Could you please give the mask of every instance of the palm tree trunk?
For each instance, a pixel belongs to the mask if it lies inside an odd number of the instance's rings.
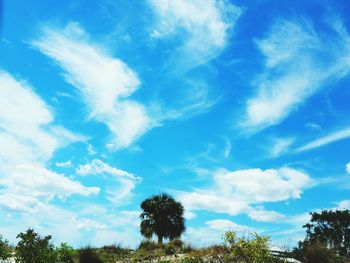
[[[163,237],[162,236],[158,236],[158,244],[161,245],[163,244]]]

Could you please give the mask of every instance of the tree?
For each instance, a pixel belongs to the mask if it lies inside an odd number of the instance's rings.
[[[303,226],[306,230],[307,235],[305,241],[307,243],[323,243],[327,247],[336,251],[337,254],[342,255],[349,255],[350,245],[350,210],[324,210],[320,213],[315,212],[310,214],[311,218],[310,222]]]
[[[10,257],[11,255],[11,249],[9,245],[8,240],[3,240],[3,238],[1,234],[0,237],[0,259],[6,259]]]
[[[17,234],[17,238],[21,238],[17,245],[15,249],[16,253],[15,254],[16,262],[21,263],[54,263],[57,259],[57,255],[54,246],[50,242],[51,236],[46,236],[42,239],[33,229],[29,229],[24,233]]]
[[[140,229],[141,234],[147,238],[151,238],[154,233],[158,238],[158,243],[161,244],[163,243],[163,238],[169,238],[171,241],[175,238],[179,238],[185,230],[184,219],[184,209],[182,204],[169,195],[165,193],[161,193],[161,194],[153,196],[145,200],[141,204],[141,208],[143,211],[140,216],[141,220]]]

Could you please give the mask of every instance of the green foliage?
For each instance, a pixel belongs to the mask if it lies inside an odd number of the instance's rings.
[[[164,251],[166,255],[173,255],[180,249],[178,248],[172,244],[169,243],[164,246]]]
[[[10,257],[12,252],[12,250],[10,246],[9,245],[8,241],[5,239],[4,241],[3,238],[0,234],[0,259],[6,259]]]
[[[165,245],[164,250],[166,255],[172,255],[180,252],[181,251],[184,244],[180,239],[173,239],[175,240],[171,240],[168,244]]]
[[[171,241],[167,244],[170,245],[171,245],[175,247],[176,248],[182,248],[184,244],[184,242],[182,240],[178,239],[172,239],[174,240],[169,240]]]
[[[329,210],[324,210],[320,213],[314,212],[315,213],[310,213],[311,217],[311,221],[305,225],[307,236],[305,241],[309,243],[313,243],[324,244],[329,248],[333,249],[340,255],[346,256],[350,256],[348,252],[350,249],[350,210],[335,210],[337,211]]]
[[[116,245],[114,244],[112,245],[104,246],[101,248],[96,250],[97,253],[102,262],[107,263],[115,263],[116,261],[120,262],[120,261],[124,262],[130,255],[131,254],[131,250],[126,248],[122,248],[120,245]]]
[[[28,229],[25,233],[21,233],[16,237],[20,239],[15,249],[16,252],[15,257],[17,263],[53,263],[57,261],[57,254],[53,246],[50,242],[51,236],[47,236],[42,238],[36,233],[35,233],[33,229]]]
[[[60,263],[74,263],[77,254],[75,250],[72,247],[65,243],[61,243],[60,248],[59,246],[56,250],[57,256],[57,261]]]
[[[316,242],[312,242],[304,241],[305,242],[300,242],[298,248],[295,248],[292,253],[295,258],[305,263],[345,263],[350,261],[344,257],[337,255],[337,254],[334,249],[327,248],[326,244]]]
[[[81,249],[80,249],[78,253],[79,258],[79,262],[82,263],[103,263],[103,262],[99,257],[95,250],[90,247],[86,247]]]
[[[269,237],[264,236],[260,236],[254,232],[247,237],[237,237],[236,233],[232,231],[227,231],[224,235],[224,240],[230,250],[231,255],[240,260],[244,262],[251,263],[259,263],[263,262],[266,263],[270,262],[274,262],[275,260],[270,254],[268,245],[269,241]]]
[[[162,192],[161,194],[153,196],[145,200],[141,204],[141,208],[143,211],[140,216],[141,220],[140,229],[141,234],[147,238],[151,238],[154,233],[158,238],[158,243],[162,244],[164,238],[168,238],[171,240],[180,237],[185,230],[184,217],[184,209],[181,203],[176,201],[169,195]]]
[[[196,257],[191,257],[182,259],[180,262],[181,263],[202,263],[204,262],[202,258],[198,256],[194,256]]]
[[[162,244],[158,244],[155,242],[151,240],[147,240],[149,239],[141,241],[140,246],[139,244],[138,250],[142,249],[149,250],[149,251],[161,248],[163,248],[163,245]]]

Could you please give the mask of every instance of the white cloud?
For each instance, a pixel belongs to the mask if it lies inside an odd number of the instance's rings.
[[[231,153],[232,147],[231,141],[228,138],[224,137],[225,147],[223,151],[223,155],[226,159]]]
[[[193,213],[195,212],[185,210],[184,216],[186,220],[190,220],[193,219],[197,217],[197,214]]]
[[[76,170],[77,174],[82,175],[92,175],[101,174],[105,173],[114,175],[118,177],[126,177],[134,180],[138,179],[135,176],[127,172],[111,166],[98,159],[95,159],[91,161],[91,162],[84,165],[80,165]]]
[[[38,199],[39,198],[28,195],[16,194],[8,193],[1,191],[0,194],[0,206],[7,209],[14,211],[18,211],[22,212],[31,213],[35,212],[38,208],[44,207],[44,203],[38,200]]]
[[[211,211],[219,213],[227,213],[231,215],[237,215],[243,213],[250,209],[247,203],[242,201],[238,201],[234,199],[230,199],[223,195],[219,195],[215,192],[203,191],[203,192],[182,193],[178,197],[183,204],[186,210],[190,211],[197,210],[204,210]]]
[[[59,30],[47,27],[43,29],[43,33],[40,39],[32,43],[37,49],[57,62],[64,71],[64,75],[67,82],[71,84],[81,93],[89,111],[89,118],[94,119],[106,125],[113,135],[111,143],[113,149],[123,148],[127,147],[140,137],[152,126],[150,118],[145,107],[141,104],[129,98],[138,88],[140,82],[137,76],[127,65],[117,58],[114,58],[106,51],[89,41],[87,34],[76,24],[72,23],[62,30]]]
[[[322,129],[322,127],[318,124],[313,122],[309,122],[305,124],[305,127],[310,130],[315,131],[321,131]]]
[[[69,160],[65,162],[57,162],[54,164],[58,167],[64,167],[65,168],[73,166],[72,165],[72,164],[71,160]]]
[[[350,128],[345,128],[332,133],[320,138],[310,142],[305,145],[301,147],[296,150],[297,152],[301,152],[310,150],[324,146],[337,141],[345,139],[350,137]]]
[[[94,145],[88,144],[87,149],[89,155],[95,155],[97,152],[95,148],[92,146]]]
[[[252,219],[256,221],[263,222],[277,222],[282,219],[286,217],[280,213],[273,211],[266,210],[263,208],[259,208],[257,209],[252,209],[248,212],[248,216]]]
[[[98,222],[90,219],[82,219],[78,224],[78,228],[80,229],[84,229],[90,231],[88,230],[95,229],[106,229],[107,227],[107,225]]]
[[[1,184],[6,186],[15,192],[35,196],[53,196],[64,197],[69,196],[74,194],[78,194],[86,196],[99,193],[99,189],[95,187],[85,187],[78,182],[70,179],[61,174],[56,173],[48,170],[42,166],[38,166],[25,164],[21,164],[16,167],[12,172],[11,177],[1,180]]]
[[[264,170],[256,169],[239,170],[232,172],[221,170],[215,173],[213,178],[214,182],[213,186],[207,188],[197,189],[192,192],[182,192],[178,193],[177,197],[184,205],[185,209],[189,211],[204,210],[220,213],[226,213],[230,215],[247,214],[253,220],[265,222],[272,222],[285,217],[276,211],[269,211],[260,206],[255,209],[252,205],[268,202],[276,202],[300,198],[303,190],[309,187],[313,181],[307,174],[297,170],[284,167],[286,168]]]
[[[187,80],[182,82],[184,83],[178,84],[183,89],[179,98],[172,101],[168,103],[153,103],[151,106],[154,117],[156,123],[160,124],[165,121],[178,120],[178,119],[185,120],[193,117],[210,111],[219,101],[220,97],[210,93],[210,89],[209,85],[205,81],[201,79],[197,79],[193,80],[185,79]]]
[[[206,221],[205,224],[211,229],[219,231],[222,233],[229,230],[243,233],[248,232],[252,232],[252,228],[244,225],[240,225],[229,220],[223,219],[218,219],[214,220]]]
[[[292,198],[300,198],[303,189],[308,187],[312,181],[309,176],[302,172],[289,168],[282,168],[277,170],[273,169],[264,170],[258,169],[239,170],[232,172],[222,171],[217,173],[214,178],[217,185],[224,195],[230,195],[236,198],[236,200],[242,200],[250,203],[273,202],[286,200]],[[267,185],[266,182],[270,182]]]
[[[117,204],[122,203],[125,199],[129,198],[133,191],[136,186],[142,179],[130,173],[117,168],[111,166],[98,159],[95,159],[90,162],[86,164],[80,166],[76,169],[76,173],[83,176],[90,175],[105,175],[105,179],[110,180],[106,189],[107,199],[112,202]],[[112,184],[113,186],[109,185]]]
[[[229,34],[242,12],[240,8],[226,1],[222,0],[215,1],[215,0],[202,1],[198,0],[191,1],[181,0],[167,1],[157,0],[148,0],[158,17],[157,26],[150,35],[154,38],[158,39],[171,37],[176,38],[181,42],[180,47],[176,50],[171,63],[181,70],[185,71],[200,64],[204,63],[212,59],[220,53],[227,45],[229,38]]]
[[[350,174],[350,162],[346,164],[346,171],[349,175]]]
[[[287,152],[289,148],[293,143],[295,139],[296,138],[279,138],[273,140],[273,144],[272,147],[269,148],[269,150],[271,157],[277,157]]]
[[[0,103],[2,106],[0,112],[0,137],[1,145],[0,154],[7,160],[11,160],[18,159],[23,160],[23,158],[34,160],[46,160],[50,158],[55,150],[75,141],[84,140],[82,136],[76,135],[66,130],[62,127],[53,125],[53,116],[49,107],[39,96],[34,93],[29,85],[25,82],[18,81],[6,72],[0,71]]]
[[[0,110],[0,155],[0,184],[3,188],[0,193],[0,203],[2,207],[13,210],[20,210],[24,212],[32,212],[37,208],[44,206],[54,197],[66,197],[75,194],[79,194],[85,196],[98,193],[99,189],[94,187],[85,187],[79,182],[70,179],[61,174],[58,174],[46,168],[46,164],[51,158],[53,154],[56,150],[74,142],[85,140],[83,136],[74,134],[64,128],[53,123],[54,118],[50,108],[39,96],[35,94],[29,84],[24,81],[19,81],[6,72],[0,71],[0,103],[2,106]]]
[[[336,36],[330,39],[329,34],[325,37],[314,30],[313,25],[307,21],[296,21],[278,20],[272,28],[265,38],[256,41],[258,47],[265,57],[265,71],[255,81],[257,88],[257,94],[248,100],[245,119],[241,122],[242,126],[253,132],[281,122],[302,103],[332,80],[340,79],[349,73],[350,65],[350,43],[348,34],[341,24],[337,25],[331,25]]]
[[[339,202],[336,208],[336,209],[340,209],[342,210],[346,209],[350,209],[350,200],[343,200]]]

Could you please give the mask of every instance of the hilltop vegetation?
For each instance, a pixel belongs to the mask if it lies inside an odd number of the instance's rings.
[[[145,238],[135,250],[130,249],[115,245],[111,245],[98,248],[87,247],[75,249],[66,243],[61,243],[57,248],[51,241],[51,236],[42,237],[32,229],[17,235],[18,242],[16,246],[10,246],[8,241],[0,237],[0,259],[11,259],[18,263],[95,263],[162,262],[195,263],[208,262],[267,263],[290,262],[318,263],[349,263],[350,253],[350,210],[341,211],[325,210],[320,213],[311,213],[311,221],[305,225],[307,238],[291,251],[270,251],[270,238],[254,233],[244,236],[239,236],[236,232],[228,231],[224,232],[222,242],[208,247],[196,249],[180,240],[181,235],[185,230],[184,210],[182,205],[167,194],[159,194],[146,199],[141,205],[142,212],[140,216],[140,232]],[[152,236],[157,236],[158,242],[153,241]],[[164,239],[169,241],[164,243]]]

